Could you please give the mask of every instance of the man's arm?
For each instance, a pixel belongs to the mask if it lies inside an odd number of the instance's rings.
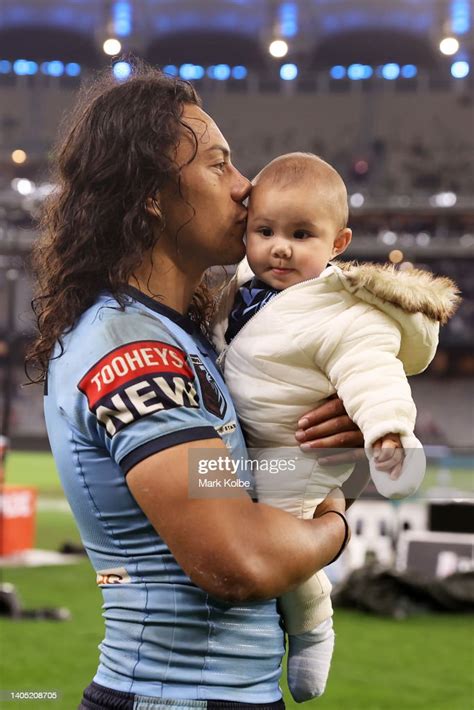
[[[133,496],[153,526],[167,544],[179,564],[193,582],[213,596],[230,601],[245,601],[273,598],[295,587],[327,564],[337,555],[344,540],[345,526],[339,515],[329,514],[314,520],[300,520],[287,513],[263,504],[255,504],[244,490],[239,497],[201,498],[189,498],[189,451],[194,448],[205,448],[207,460],[211,448],[215,450],[215,459],[228,455],[228,451],[221,439],[206,441],[196,441],[176,446],[149,457],[132,468],[127,475],[127,482]],[[324,501],[324,510],[332,509],[344,513],[345,503],[342,497]],[[230,477],[224,472],[220,475],[222,479]]]

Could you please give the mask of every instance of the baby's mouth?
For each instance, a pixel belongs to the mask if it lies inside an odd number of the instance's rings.
[[[293,269],[288,267],[272,266],[274,267],[270,267],[272,271],[277,273],[282,274],[287,273],[293,271]]]

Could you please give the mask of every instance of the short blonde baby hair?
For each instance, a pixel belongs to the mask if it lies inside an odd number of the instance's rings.
[[[315,154],[302,152],[294,152],[279,156],[266,165],[257,175],[251,183],[256,186],[268,181],[283,188],[293,186],[298,183],[303,183],[307,186],[315,187],[323,192],[329,204],[333,207],[337,221],[341,229],[347,226],[349,214],[347,192],[345,184],[339,173],[331,165]]]

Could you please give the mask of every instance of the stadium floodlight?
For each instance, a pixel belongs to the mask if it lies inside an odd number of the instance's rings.
[[[424,247],[429,245],[431,240],[431,235],[426,232],[419,232],[416,236],[415,240],[417,245]]]
[[[20,178],[12,181],[12,186],[20,195],[25,196],[29,195],[33,193],[35,189],[35,183],[27,179],[24,178]]]
[[[119,40],[115,38],[110,38],[105,40],[103,44],[103,49],[104,53],[110,56],[114,56],[120,53],[122,46]]]
[[[225,64],[219,64],[209,68],[208,73],[212,78],[221,81],[228,80],[231,74],[231,69],[229,65]]]
[[[64,64],[60,61],[54,60],[56,61],[50,61],[48,64],[48,74],[51,76],[58,77],[63,75],[64,71]]]
[[[124,81],[124,80],[128,79],[131,73],[132,69],[131,65],[125,61],[119,61],[114,64],[113,69],[113,73],[116,79],[120,81]]]
[[[354,166],[354,172],[358,175],[362,176],[367,174],[369,170],[369,164],[367,160],[363,159],[359,159],[355,161]]]
[[[180,66],[179,71],[179,75],[182,79],[186,80],[190,80],[194,78],[194,65],[189,63],[185,63]]]
[[[276,58],[281,58],[287,55],[288,51],[288,44],[283,40],[277,39],[279,40],[273,40],[270,44],[268,50],[271,55]]]
[[[244,66],[238,65],[232,68],[232,77],[237,80],[241,80],[246,78],[248,73],[246,67]]]
[[[283,2],[279,9],[279,20],[281,35],[288,38],[296,36],[298,29],[298,5],[294,2]]]
[[[181,78],[189,81],[201,79],[205,74],[204,66],[196,65],[190,63],[186,63],[181,65],[179,70],[179,74]]]
[[[439,48],[442,54],[449,56],[456,54],[459,49],[459,41],[454,37],[446,37],[439,43]]]
[[[177,76],[178,74],[178,67],[174,65],[165,65],[162,70],[165,74],[167,74],[171,76]]]
[[[382,75],[384,79],[389,80],[394,80],[398,78],[400,74],[400,66],[395,63],[386,63],[382,68]]]
[[[282,80],[288,81],[295,80],[298,75],[298,66],[292,63],[287,64],[283,64],[280,68],[280,76]]]
[[[347,76],[352,80],[358,80],[367,79],[371,77],[373,73],[373,69],[370,66],[356,63],[349,66],[347,70]]]
[[[450,191],[445,191],[432,195],[430,198],[430,204],[435,207],[448,208],[452,207],[456,204],[457,200],[457,196],[454,192]]]
[[[205,70],[203,66],[199,65],[194,65],[194,78],[197,80],[202,79],[205,75]]]
[[[360,64],[353,64],[348,67],[347,71],[347,75],[349,79],[354,80],[359,80],[363,78],[363,66]]]
[[[27,154],[24,150],[20,149],[16,149],[11,153],[11,157],[12,161],[16,164],[22,164],[26,162],[27,158]]]
[[[385,230],[380,233],[380,238],[383,243],[389,245],[394,245],[397,241],[398,238],[396,233],[390,230]]]
[[[355,193],[350,196],[350,205],[355,208],[359,208],[363,206],[365,200],[364,196],[360,193]]]
[[[68,76],[75,77],[80,75],[81,71],[81,67],[78,63],[72,62],[69,63],[65,65],[65,72]]]
[[[117,0],[113,7],[113,20],[114,30],[117,35],[121,37],[126,37],[130,35],[132,30],[132,8],[130,2],[123,0]]]
[[[454,62],[451,66],[451,73],[453,77],[459,79],[464,78],[469,75],[470,70],[470,66],[468,62],[464,60]]]
[[[13,64],[13,70],[16,75],[21,76],[34,75],[38,70],[38,66],[36,62],[30,61],[23,59],[17,59]]]
[[[408,65],[403,65],[401,68],[401,76],[404,78],[409,79],[413,78],[417,76],[417,68],[416,66],[411,64],[406,64]]]
[[[471,0],[451,0],[451,26],[452,32],[458,35],[462,35],[468,33],[471,27]]]
[[[26,75],[28,74],[28,64],[27,60],[21,59],[17,60],[13,63],[13,70],[15,74],[19,76]]]
[[[335,65],[337,66],[333,66],[330,70],[330,76],[334,79],[338,80],[343,79],[346,75],[346,69],[344,66],[340,65]]]
[[[404,255],[402,251],[397,249],[393,249],[395,250],[390,251],[388,257],[391,263],[396,264],[398,264],[402,262],[404,258]]]

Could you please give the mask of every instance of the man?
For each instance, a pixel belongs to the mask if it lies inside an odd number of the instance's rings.
[[[278,682],[285,645],[274,598],[301,582],[337,556],[348,540],[344,497],[327,498],[318,508],[316,520],[303,521],[268,506],[253,503],[245,490],[231,496],[190,497],[188,484],[197,472],[196,458],[217,464],[216,482],[227,479],[226,461],[246,459],[245,445],[226,386],[214,364],[214,352],[203,334],[211,301],[201,279],[208,266],[238,262],[244,253],[245,209],[242,204],[249,191],[249,182],[231,164],[229,145],[211,118],[203,112],[192,86],[145,68],[124,84],[99,83],[78,107],[57,157],[59,187],[44,216],[44,235],[35,252],[39,284],[37,306],[39,334],[29,359],[47,374],[45,409],[49,437],[61,479],[104,596],[105,637],[95,681],[86,689],[81,708],[160,708],[178,703],[180,708],[283,707]],[[323,445],[343,436],[349,444],[360,444],[360,435],[344,415],[331,424],[325,411],[308,417],[329,433]]]

